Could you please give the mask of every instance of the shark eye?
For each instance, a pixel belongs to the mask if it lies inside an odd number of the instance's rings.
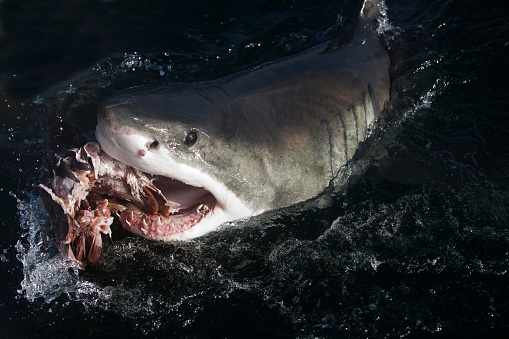
[[[186,136],[184,140],[184,144],[189,147],[195,144],[197,140],[197,136],[196,132],[192,131],[186,135]]]

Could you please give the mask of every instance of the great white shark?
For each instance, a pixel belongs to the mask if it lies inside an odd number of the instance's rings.
[[[314,198],[330,186],[342,168],[350,161],[380,115],[389,96],[389,57],[376,30],[376,21],[381,3],[367,0],[364,4],[356,24],[348,36],[312,48],[292,56],[263,64],[255,69],[241,72],[218,80],[175,84],[127,93],[108,100],[99,108],[96,138],[102,148],[112,157],[128,165],[155,176],[154,182],[169,200],[178,203],[187,211],[194,210],[199,217],[180,225],[179,219],[168,216],[153,225],[137,224],[135,214],[121,221],[125,227],[138,234],[157,240],[188,239],[204,235],[226,222],[251,216]]]

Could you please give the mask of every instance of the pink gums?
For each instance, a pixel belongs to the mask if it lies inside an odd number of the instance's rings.
[[[127,209],[119,213],[119,219],[124,228],[134,233],[149,239],[158,240],[165,240],[169,237],[191,228],[199,222],[213,208],[211,208],[206,211],[200,212],[195,210],[184,214],[175,214],[167,216],[156,215],[152,215]]]

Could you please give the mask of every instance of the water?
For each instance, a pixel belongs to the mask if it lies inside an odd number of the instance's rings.
[[[97,105],[108,96],[134,86],[217,77],[319,43],[343,31],[358,10],[360,1],[255,1],[248,6],[229,2],[130,3],[111,1],[88,3],[78,1],[63,5],[56,2],[4,1],[0,6],[0,70],[1,155],[4,159],[0,184],[2,207],[0,262],[2,287],[0,301],[2,337],[104,337],[112,335],[167,337],[430,337],[501,336],[509,331],[509,240],[508,211],[509,162],[507,69],[509,27],[507,10],[491,2],[453,0],[449,1],[388,1],[382,33],[392,58],[392,100],[371,145],[382,156],[342,194],[334,197],[332,206],[316,209],[292,208],[256,218],[190,243],[157,244],[136,238],[116,229],[99,263],[82,272],[58,254],[49,237],[47,221],[33,185],[44,179],[47,156],[92,139]]]

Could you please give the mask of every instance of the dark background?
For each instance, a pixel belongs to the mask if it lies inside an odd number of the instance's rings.
[[[508,209],[509,162],[507,65],[509,27],[507,10],[491,1],[388,1],[388,22],[382,37],[392,57],[392,98],[373,144],[380,145],[387,153],[327,208],[306,210],[292,209],[259,218],[190,243],[157,244],[125,235],[114,237],[98,265],[79,272],[57,258],[47,238],[49,227],[33,186],[45,179],[45,159],[51,154],[93,138],[96,108],[105,97],[135,86],[214,78],[298,51],[341,34],[356,17],[362,1],[169,1],[5,1],[0,4],[0,153],[4,161],[0,166],[0,197],[2,204],[0,255],[0,337],[106,337],[112,335],[162,337],[447,337],[504,337],[509,327],[509,242]]]

